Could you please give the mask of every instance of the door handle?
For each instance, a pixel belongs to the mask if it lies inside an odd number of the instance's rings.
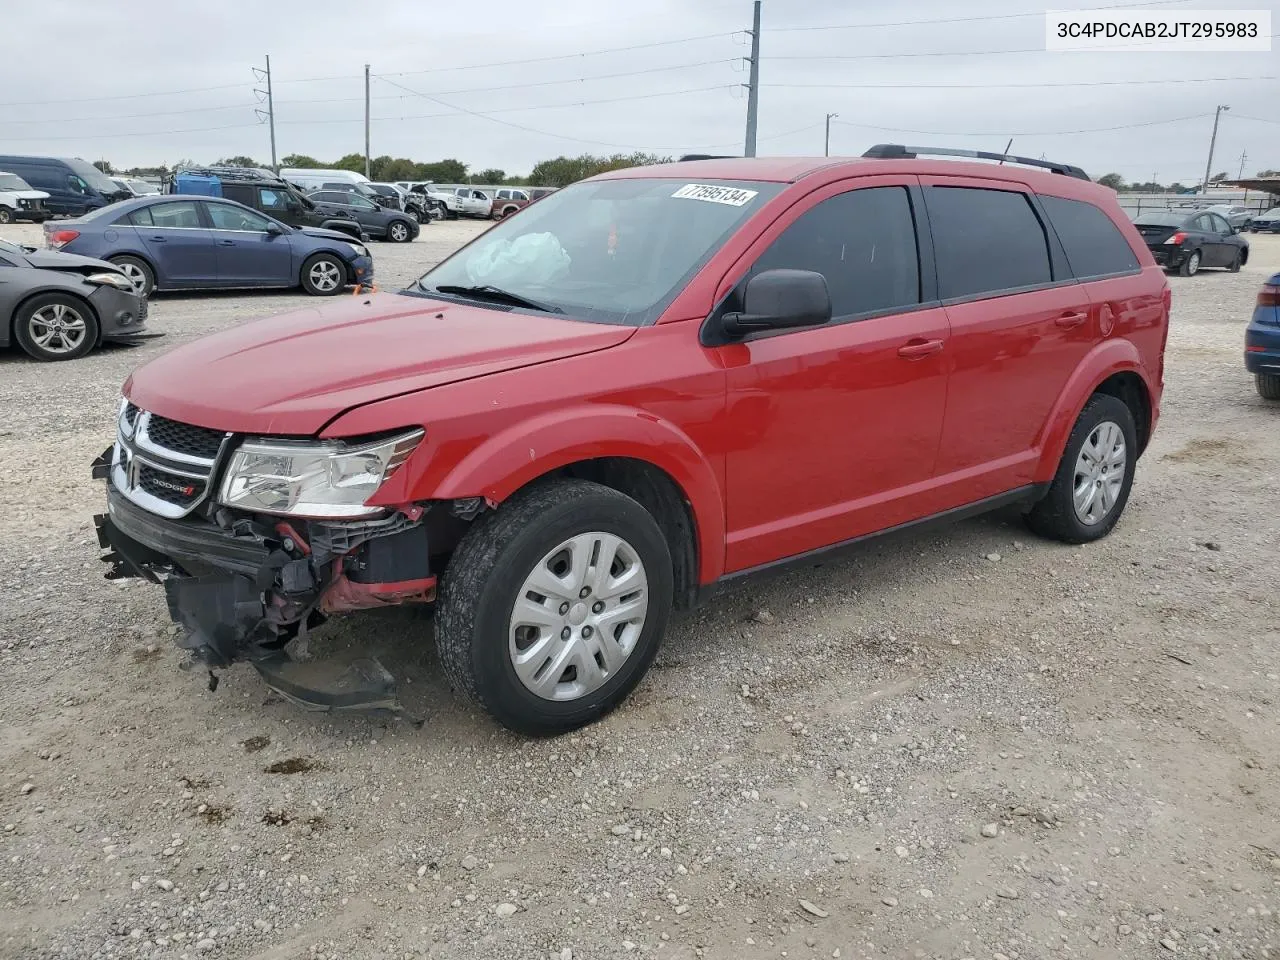
[[[219,241],[219,246],[234,246],[236,241],[228,239],[223,239]]]
[[[148,238],[151,242],[165,242],[167,238],[162,235],[153,235]]]
[[[899,357],[910,360],[918,360],[941,352],[944,348],[944,341],[940,339],[927,340],[921,339],[914,339],[898,348]]]
[[[1074,328],[1086,322],[1089,316],[1084,313],[1071,313],[1062,315],[1055,320],[1056,325],[1062,328]]]

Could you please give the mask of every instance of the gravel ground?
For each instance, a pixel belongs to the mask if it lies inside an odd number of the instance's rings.
[[[1242,273],[1176,278],[1164,413],[1122,523],[1106,542],[1078,549],[1038,541],[1010,514],[870,544],[850,558],[742,588],[676,623],[652,673],[622,710],[587,730],[552,741],[519,740],[459,706],[440,678],[425,616],[397,610],[338,623],[316,645],[375,651],[402,679],[406,702],[427,724],[304,714],[269,694],[251,670],[230,670],[215,694],[179,664],[160,591],[143,583],[103,581],[90,519],[102,502],[88,463],[109,441],[119,384],[134,366],[191,337],[308,302],[297,294],[158,296],[150,324],[169,336],[137,349],[106,349],[72,365],[36,365],[14,351],[0,357],[0,484],[6,492],[0,532],[9,554],[0,582],[0,957],[437,958],[811,958],[1275,957],[1280,954],[1280,825],[1275,500],[1280,408],[1260,402],[1241,366],[1241,334],[1262,277],[1280,267],[1280,238],[1252,237],[1253,261]],[[482,227],[440,222],[409,246],[374,245],[381,284],[407,281]],[[6,227],[5,237],[37,240],[37,229]]]

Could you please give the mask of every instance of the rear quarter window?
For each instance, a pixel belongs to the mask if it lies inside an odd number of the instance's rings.
[[[1042,195],[1040,201],[1063,247],[1075,278],[1084,279],[1137,272],[1140,268],[1139,262],[1128,242],[1112,220],[1102,211],[1088,202]]]
[[[1047,236],[1026,195],[1020,192],[980,188],[937,186],[926,188],[926,199],[935,251],[940,299],[971,298],[1048,284],[1052,279]]]

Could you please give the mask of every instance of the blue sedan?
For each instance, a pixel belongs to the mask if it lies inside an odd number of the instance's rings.
[[[295,228],[268,217],[244,205],[224,199],[183,196],[151,196],[111,204],[72,221],[47,222],[44,227],[47,248],[110,261],[124,271],[140,294],[147,297],[154,290],[272,287],[302,287],[307,293],[319,296],[335,295],[349,285],[371,286],[374,266],[367,248],[344,233],[318,228]]]
[[[1269,400],[1280,400],[1280,272],[1270,277],[1259,292],[1251,321],[1246,329],[1245,358],[1246,369],[1255,375],[1256,387],[1260,396]]]

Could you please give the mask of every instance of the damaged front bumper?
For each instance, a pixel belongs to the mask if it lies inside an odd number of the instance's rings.
[[[111,482],[112,450],[94,463],[94,477],[107,480],[107,512],[94,518],[108,578],[140,577],[164,586],[171,618],[184,629],[177,644],[210,671],[211,687],[217,687],[214,671],[244,660],[254,666],[270,686],[297,704],[315,710],[399,709],[393,677],[375,660],[359,661],[342,670],[330,664],[291,661],[284,648],[296,638],[305,643],[308,632],[331,614],[413,602],[432,602],[437,582],[431,570],[425,507],[374,519],[344,522],[294,521],[242,514],[219,507],[177,519],[159,516],[130,501]]]

